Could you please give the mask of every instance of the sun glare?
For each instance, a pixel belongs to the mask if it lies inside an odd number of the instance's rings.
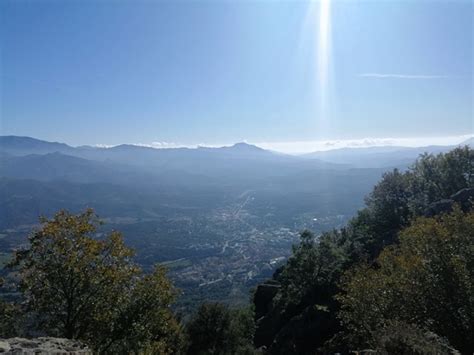
[[[329,89],[329,76],[330,54],[330,41],[331,19],[331,0],[321,0],[319,3],[318,40],[317,49],[317,79],[319,115],[318,122],[319,120],[319,134],[322,134],[328,128],[329,112],[329,99],[328,95]]]
[[[319,26],[319,36],[318,53],[319,79],[322,85],[326,84],[327,79],[330,50],[329,46],[330,24],[330,0],[321,0],[320,3]]]

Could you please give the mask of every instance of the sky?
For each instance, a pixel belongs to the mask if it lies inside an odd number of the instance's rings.
[[[369,145],[384,142],[415,144],[459,141],[474,133],[473,32],[473,1],[386,0],[370,1],[332,0],[312,1],[198,1],[128,1],[124,0],[16,1],[5,0],[0,3],[0,134],[29,136],[76,145],[85,144],[113,145],[123,143],[148,144],[165,147],[172,146],[217,145],[245,141],[281,151],[307,151],[324,142],[365,142]]]

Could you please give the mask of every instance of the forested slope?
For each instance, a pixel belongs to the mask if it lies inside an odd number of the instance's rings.
[[[258,287],[254,297],[256,323],[255,346],[265,346],[271,354],[313,353],[318,349],[322,351],[346,351],[378,346],[386,326],[393,328],[390,334],[410,327],[424,334],[429,331],[447,339],[451,345],[464,353],[472,353],[474,346],[472,342],[474,305],[474,214],[469,213],[474,195],[474,151],[466,146],[438,156],[424,155],[406,172],[395,170],[385,174],[366,199],[366,205],[345,228],[328,232],[316,237],[309,231],[302,232],[300,244],[294,247],[293,254],[285,265],[275,272],[272,280]],[[442,215],[455,209],[451,215]]]

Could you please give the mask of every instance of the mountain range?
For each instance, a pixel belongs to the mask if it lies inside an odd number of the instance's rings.
[[[343,148],[292,156],[263,149],[254,145],[243,143],[217,148],[206,147],[190,148],[173,148],[159,149],[142,146],[126,144],[119,145],[108,148],[87,146],[73,147],[63,143],[44,141],[29,137],[9,136],[0,136],[0,153],[14,156],[41,155],[55,153],[91,160],[103,162],[108,162],[153,168],[158,167],[168,169],[174,168],[195,170],[210,161],[216,161],[222,164],[226,160],[241,160],[267,162],[299,165],[305,168],[317,166],[319,164],[328,164],[346,165],[350,167],[388,167],[408,165],[419,155],[425,152],[436,153],[447,151],[455,146],[441,146],[413,147],[389,146],[358,148]],[[474,137],[460,144],[474,146]],[[308,164],[309,160],[313,164]]]
[[[245,143],[219,148],[208,147],[160,149],[126,144],[108,148],[86,146],[74,147],[61,143],[44,141],[28,137],[0,136],[0,259],[22,244],[40,216],[51,216],[61,208],[77,212],[91,206],[106,223],[105,228],[122,230],[127,243],[137,249],[137,260],[146,267],[158,262],[167,262],[177,285],[187,293],[183,300],[206,298],[243,300],[250,287],[270,276],[272,271],[288,253],[299,231],[307,228],[317,233],[344,225],[363,204],[363,200],[384,172],[393,168],[406,169],[420,153],[446,151],[454,147],[427,147],[419,148],[385,147],[342,149],[296,156],[278,153]]]
[[[146,210],[152,215],[163,213],[164,206],[187,210],[198,207],[204,210],[210,210],[237,202],[244,193],[251,191],[258,200],[253,203],[254,213],[284,215],[283,220],[292,221],[306,211],[313,213],[325,207],[340,214],[347,214],[359,206],[364,195],[383,172],[394,167],[405,169],[423,152],[439,153],[453,148],[445,146],[434,146],[418,148],[394,147],[346,148],[295,156],[278,153],[245,143],[238,143],[228,147],[212,148],[208,147],[159,149],[125,144],[107,148],[85,146],[73,147],[63,143],[44,141],[29,137],[0,136],[0,174],[3,212],[0,216],[0,227],[14,225],[11,218],[4,217],[13,214],[28,202],[19,186],[26,191],[33,200],[42,201],[35,211],[19,219],[26,223],[32,223],[40,214],[64,207],[95,206],[108,206],[102,210],[111,215],[120,206],[126,205],[132,192],[144,195],[134,206],[137,211]],[[113,194],[100,194],[103,198],[97,203],[98,198],[88,193],[74,198],[66,197],[78,189],[74,185],[101,184],[103,191],[114,190]],[[36,186],[46,183],[47,189],[34,189],[24,188],[29,184]],[[160,202],[152,204],[156,209],[140,206],[153,199]],[[61,190],[60,194],[46,194],[41,192],[54,189]],[[122,199],[123,204],[114,203],[123,195],[128,197]],[[65,197],[60,201],[51,197],[57,195]],[[473,138],[463,143],[473,145]],[[346,203],[340,203],[345,198]],[[126,211],[133,209],[129,206]]]

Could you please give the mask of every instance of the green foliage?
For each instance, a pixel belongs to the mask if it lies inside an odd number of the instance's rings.
[[[5,338],[17,336],[17,332],[18,320],[19,311],[18,306],[13,303],[5,301],[0,298],[0,338]],[[0,278],[0,288],[2,287],[4,282],[2,278]]]
[[[425,210],[431,203],[448,198],[453,194],[464,188],[474,188],[474,150],[466,146],[455,149],[447,153],[437,155],[423,154],[408,171],[402,173],[396,169],[385,174],[381,180],[366,199],[366,205],[349,224],[349,231],[351,235],[351,257],[354,262],[363,259],[375,259],[384,247],[397,242],[397,233],[403,228],[409,225],[412,219],[423,214]]]
[[[293,248],[293,254],[284,266],[275,272],[273,279],[281,285],[277,293],[265,304],[258,304],[258,315],[262,309],[264,313],[258,324],[255,339],[257,344],[270,346],[270,353],[278,353],[278,349],[300,353],[313,353],[327,341],[326,349],[350,351],[366,345],[375,346],[374,330],[384,328],[383,320],[392,321],[384,313],[398,314],[398,319],[446,337],[462,351],[467,345],[460,338],[470,339],[466,332],[472,330],[472,317],[466,316],[474,313],[472,306],[472,263],[450,257],[461,244],[452,245],[447,248],[435,249],[436,244],[429,244],[433,249],[432,257],[437,256],[437,263],[428,264],[442,269],[444,264],[439,260],[451,260],[452,265],[441,270],[428,271],[426,264],[419,267],[427,272],[419,273],[417,279],[404,278],[387,259],[394,258],[393,250],[399,251],[399,232],[406,228],[434,202],[447,198],[464,188],[474,188],[474,151],[466,146],[438,156],[425,154],[407,171],[394,170],[385,174],[366,199],[366,207],[358,212],[345,229],[326,233],[316,238],[309,232],[302,232],[300,244]],[[341,277],[345,274],[345,289],[352,291],[339,298],[334,297],[340,292]],[[344,303],[343,315],[345,330],[335,318],[340,308],[340,301]],[[410,244],[402,235],[404,248],[416,250],[419,246]],[[418,223],[420,231],[429,230],[429,226]],[[460,255],[468,259],[470,251],[464,250]],[[473,238],[463,234],[470,241],[462,241],[471,246]],[[417,305],[425,305],[417,313],[413,313]],[[384,272],[375,272],[382,262]],[[444,234],[449,235],[459,232],[451,230]],[[415,258],[405,263],[421,262]],[[357,347],[347,348],[348,343]],[[355,275],[352,280],[346,275]]]
[[[396,321],[389,321],[380,329],[374,331],[375,348],[378,354],[385,355],[398,354],[428,355],[433,354],[459,354],[459,352],[450,347],[446,340],[431,332],[422,329],[414,325]]]
[[[283,354],[290,352],[303,353],[314,353],[315,349],[339,328],[335,310],[337,305],[332,296],[337,292],[337,282],[347,261],[346,252],[345,232],[332,231],[317,238],[309,231],[304,231],[301,235],[300,244],[293,248],[293,254],[282,269],[274,276],[280,287],[270,306],[265,307],[270,310],[266,321],[261,323],[256,334],[256,345],[271,345],[270,353]],[[272,344],[268,340],[268,332],[273,337]],[[260,308],[261,304],[255,304]]]
[[[101,331],[108,331],[108,334],[102,334],[103,338],[109,339],[110,347],[106,349],[112,353],[119,353],[125,350],[134,350],[138,349],[156,354],[173,354],[181,351],[184,345],[184,340],[180,323],[175,318],[169,307],[175,299],[175,293],[172,285],[166,276],[166,269],[158,265],[151,273],[143,276],[132,283],[130,290],[126,295],[126,301],[119,305],[119,311],[114,321],[114,326]]]
[[[277,277],[281,285],[281,291],[279,303],[286,305],[297,305],[309,299],[317,302],[326,303],[329,301],[328,295],[332,295],[333,289],[334,281],[338,279],[345,261],[345,257],[343,240],[338,232],[327,233],[322,236],[316,241],[314,235],[308,231],[301,232],[301,240],[299,245],[293,248],[293,254]]]
[[[435,218],[420,218],[401,233],[399,245],[385,250],[379,255],[377,268],[366,265],[361,265],[347,273],[344,288],[345,293],[338,297],[342,303],[341,318],[354,338],[354,345],[363,346],[375,346],[373,333],[390,321],[398,320],[427,329],[447,338],[454,347],[464,353],[473,353],[474,346],[474,280],[474,212],[464,214],[457,208],[453,213]]]
[[[391,172],[384,174],[381,182],[376,185],[371,193],[366,199],[366,209],[359,212],[358,217],[354,219],[351,223],[357,241],[363,250],[363,253],[356,255],[357,258],[366,257],[375,258],[380,250],[386,245],[393,244],[399,228],[408,224],[411,214],[408,206],[411,195],[409,184],[408,173],[402,174],[396,169]]]
[[[246,309],[241,309],[233,310],[222,304],[218,303],[207,303],[201,305],[197,312],[187,325],[186,329],[189,343],[188,354],[198,355],[199,354],[254,354],[255,352],[252,347],[254,331],[253,313]]]
[[[18,272],[23,299],[24,311],[34,322],[34,328],[49,335],[83,340],[99,352],[118,353],[135,351],[152,346],[159,346],[161,353],[171,353],[178,343],[173,339],[179,332],[179,327],[168,308],[174,299],[175,292],[163,269],[158,266],[151,274],[143,275],[141,269],[131,261],[135,252],[125,246],[119,232],[114,232],[102,239],[93,238],[100,221],[90,209],[78,215],[73,215],[65,211],[59,211],[52,220],[42,219],[42,227],[31,235],[29,248],[17,251],[10,266]]]
[[[474,187],[474,150],[466,146],[457,148],[447,153],[435,156],[427,154],[423,155],[412,168],[408,176],[410,183],[410,192],[413,197],[410,202],[410,209],[416,214],[421,214],[428,204],[441,199],[446,198],[464,188],[470,187]]]

